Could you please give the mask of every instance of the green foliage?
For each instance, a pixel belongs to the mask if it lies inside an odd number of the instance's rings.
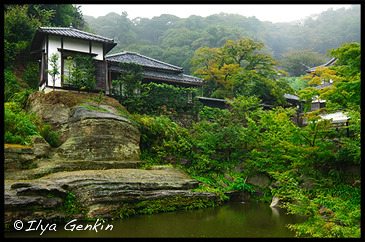
[[[185,112],[198,113],[199,103],[193,99],[197,96],[198,91],[193,88],[188,88],[176,86],[171,85],[163,83],[159,84],[152,82],[144,84],[140,85],[139,93],[132,96],[127,99],[123,100],[122,104],[132,113],[137,113],[153,115],[166,115],[173,116],[177,113],[181,113]]]
[[[53,92],[54,90],[56,80],[56,76],[60,74],[59,70],[59,66],[58,62],[59,56],[57,53],[53,53],[50,58],[49,61],[49,63],[51,67],[51,69],[45,71],[48,73],[52,76],[53,88]]]
[[[28,62],[25,70],[22,77],[25,81],[31,90],[35,91],[38,90],[38,82],[39,66],[37,61],[32,61],[34,62]]]
[[[133,63],[120,63],[119,65],[123,72],[121,74],[119,79],[111,81],[113,82],[113,91],[118,97],[118,98],[123,100],[129,98],[134,97],[137,95],[141,88],[141,83],[143,78],[142,74],[143,68],[141,65],[131,62]]]
[[[76,55],[75,57],[69,56],[65,62],[67,74],[63,77],[66,84],[71,86],[76,87],[80,90],[86,89],[87,90],[93,90],[95,87],[96,78],[95,80],[95,66],[91,56]]]
[[[329,10],[313,18],[306,19],[300,27],[287,24],[274,24],[232,14],[218,14],[203,18],[195,15],[184,19],[165,14],[155,18],[128,20],[126,12],[121,15],[113,14],[88,22],[100,35],[116,39],[123,47],[183,67],[188,73],[192,65],[190,61],[199,47],[201,56],[212,62],[214,74],[220,74],[218,85],[213,80],[204,90],[221,98],[226,96],[235,97],[229,102],[231,109],[221,110],[205,108],[200,111],[202,121],[193,124],[190,129],[183,128],[166,117],[178,112],[184,112],[196,95],[196,90],[157,84],[142,84],[140,94],[124,101],[131,111],[165,116],[155,117],[136,115],[142,132],[141,141],[142,158],[152,163],[166,164],[174,161],[189,160],[192,165],[184,168],[192,177],[203,182],[198,191],[215,191],[224,199],[223,192],[232,189],[246,190],[252,193],[252,186],[243,182],[248,170],[267,174],[281,186],[272,189],[272,195],[278,196],[290,213],[305,215],[308,219],[305,223],[288,225],[299,237],[360,237],[360,225],[361,179],[359,175],[348,172],[349,168],[358,167],[361,162],[361,110],[360,105],[361,61],[360,28],[360,8],[354,5],[349,9]],[[53,147],[57,147],[58,137],[49,126],[41,124],[34,115],[29,115],[22,109],[34,84],[36,64],[30,64],[28,51],[35,29],[39,26],[68,26],[72,22],[74,27],[82,27],[82,15],[77,7],[67,4],[39,4],[35,5],[5,5],[4,12],[4,123],[4,142],[30,145],[30,137],[40,133]],[[327,49],[335,48],[328,53],[339,60],[334,67],[318,70],[317,77],[311,76],[309,86],[333,79],[333,87],[321,91],[308,87],[301,92],[301,96],[309,102],[315,96],[328,100],[327,111],[336,110],[340,107],[349,117],[349,137],[343,137],[344,131],[338,132],[328,122],[319,119],[318,112],[310,115],[309,125],[304,128],[296,127],[291,120],[296,110],[279,108],[263,111],[258,104],[262,101],[257,98],[283,104],[282,94],[289,91],[285,81],[278,80],[277,60],[290,51],[309,48],[323,55]],[[71,72],[77,70],[71,80],[80,88],[91,88],[93,80],[81,70],[89,61],[76,58],[65,67]],[[157,211],[170,211],[179,207],[179,201],[167,201],[143,202],[139,203],[141,213],[151,213]],[[72,194],[68,194],[62,207],[68,214],[83,211]],[[191,207],[204,207],[214,202],[193,200],[184,202],[191,202]],[[127,206],[119,215],[125,216],[138,213]],[[232,172],[232,167],[241,163],[245,174]],[[242,58],[244,51],[258,63]],[[14,67],[27,66],[26,71],[18,69],[15,76]],[[240,42],[242,35],[249,41]],[[250,53],[250,46],[258,51]],[[247,96],[231,95],[235,92]],[[267,46],[266,50],[262,49],[263,43]],[[21,82],[20,76],[27,80]],[[227,179],[226,173],[233,178]],[[117,46],[113,51],[120,51]]]
[[[39,133],[49,144],[51,147],[56,148],[60,146],[60,138],[57,133],[58,132],[52,131],[52,126],[48,125],[41,125]]]
[[[140,145],[144,152],[148,152],[148,156],[152,158],[157,159],[161,162],[168,154],[172,154],[178,157],[181,156],[185,156],[191,153],[190,148],[189,141],[187,140],[188,136],[188,130],[181,127],[174,122],[172,122],[169,118],[160,116],[160,117],[141,116],[137,116],[137,122],[139,122],[141,127],[141,140]],[[142,156],[146,155],[146,153],[143,153]]]
[[[20,86],[15,76],[11,70],[5,69],[4,70],[4,84],[5,82],[4,89],[4,102],[5,102],[11,101],[13,94],[21,91]]]
[[[250,184],[248,184],[246,183],[244,178],[240,177],[238,177],[231,187],[232,190],[245,191],[251,193],[249,194],[253,194],[256,192],[251,188]]]
[[[325,82],[333,81],[332,86],[318,90],[312,87],[308,87],[298,93],[301,99],[305,99],[308,104],[314,98],[319,98],[326,101],[326,110],[329,112],[335,112],[339,109],[348,110],[359,110],[361,97],[361,70],[360,66],[361,52],[361,44],[357,43],[347,43],[336,49],[329,51],[329,54],[338,59],[333,67],[326,68],[324,67],[317,68],[315,72],[303,77],[309,80],[308,84],[314,84],[319,85]]]
[[[304,88],[308,87],[308,81],[302,78],[304,76],[299,76],[297,77],[288,77],[286,78],[286,82],[297,92],[304,89]]]
[[[104,98],[103,95],[103,91],[100,91],[99,94],[97,101],[97,103],[100,107],[101,102]]]
[[[9,66],[14,64],[14,61],[29,55],[25,53],[28,49],[33,35],[36,29],[40,24],[37,19],[27,14],[29,6],[25,4],[26,5],[8,5],[4,14],[4,32],[5,68],[8,68]]]
[[[4,141],[6,143],[10,143],[30,145],[31,141],[31,135],[38,135],[38,130],[36,124],[35,126],[36,116],[34,115],[27,115],[24,110],[21,109],[18,103],[13,102],[9,102],[4,104],[4,130],[5,134]]]
[[[307,221],[299,224],[292,224],[288,225],[289,229],[294,230],[298,237],[344,238],[359,237],[360,233],[359,223],[361,219],[360,206],[361,195],[360,190],[349,185],[345,185],[339,180],[333,185],[334,179],[329,180],[326,174],[320,173],[321,177],[317,178],[318,182],[315,190],[300,189],[295,175],[293,170],[283,173],[274,175],[281,183],[286,184],[276,191],[276,196],[280,197],[284,202],[283,207],[287,209],[289,213],[302,215],[308,217]]]
[[[203,108],[199,110],[199,117],[203,119],[210,120],[214,120],[218,118],[223,115],[224,112],[227,112],[223,109],[215,108],[207,107],[209,106],[204,106]]]
[[[294,125],[292,119],[296,112],[294,108],[286,109],[279,107],[269,110],[263,110],[259,106],[260,100],[256,97],[240,97],[229,101],[230,109],[222,110],[207,108],[203,108],[200,112],[202,120],[196,123],[189,129],[184,129],[165,117],[140,117],[139,121],[142,125],[142,158],[150,161],[165,164],[175,160],[187,159],[191,161],[191,165],[184,169],[194,178],[204,183],[197,190],[202,191],[211,191],[221,194],[231,189],[247,191],[254,196],[253,186],[244,182],[247,174],[232,172],[232,168],[238,163],[242,164],[245,171],[261,172],[267,174],[279,185],[266,194],[270,198],[274,195],[280,199],[289,213],[302,215],[308,218],[304,223],[287,225],[300,237],[358,237],[360,233],[360,195],[361,187],[343,182],[350,177],[345,171],[349,167],[358,165],[360,161],[360,112],[351,112],[351,122],[350,127],[352,136],[348,138],[341,136],[345,133],[336,132],[335,128],[327,121],[314,118],[307,126],[302,128]],[[359,181],[360,177],[350,175],[355,181]],[[226,175],[227,171],[233,179],[227,180]],[[333,139],[342,140],[336,143]]]
[[[202,47],[196,50],[195,55],[191,62],[193,66],[193,73],[202,77],[211,85],[213,93],[208,93],[213,97],[225,97],[229,98],[236,97],[240,95],[248,96],[257,95],[265,102],[273,104],[286,104],[284,94],[293,92],[288,83],[280,79],[280,75],[287,75],[286,73],[277,69],[278,62],[268,54],[264,53],[264,43],[256,42],[252,40],[241,37],[240,39],[235,41],[227,40],[223,47],[217,48]]]
[[[31,140],[33,135],[40,135],[53,147],[58,147],[60,138],[58,136],[56,132],[52,131],[50,125],[46,125],[40,122],[35,114],[31,115],[27,114],[18,102],[8,102],[4,104],[4,143],[31,145]]]
[[[8,4],[4,6],[4,56],[5,68],[18,68],[20,63],[25,67],[30,59],[29,47],[35,31],[40,26],[57,26],[68,27],[72,22],[74,27],[82,27],[85,25],[82,19],[82,15],[80,12],[79,7],[75,7],[71,4]]]
[[[191,197],[175,197],[152,200],[143,201],[130,203],[121,203],[121,208],[114,212],[116,216],[122,218],[138,214],[151,214],[161,212],[166,212],[184,209],[187,210],[200,208],[199,209],[210,207],[213,207],[220,204],[219,202],[215,202],[208,198],[198,198],[193,196]]]
[[[73,27],[81,30],[85,25],[82,12],[80,11],[80,7],[72,4],[31,4],[29,14],[37,17],[41,21],[43,26],[52,26],[69,27],[71,23]]]
[[[325,56],[320,54],[312,49],[309,49],[305,48],[307,49],[295,50],[291,51],[282,55],[283,57],[282,61],[283,63],[282,65],[284,70],[288,72],[292,76],[299,77],[297,76],[305,75],[307,70],[312,67],[321,65],[327,62],[328,60]]]
[[[63,203],[60,207],[59,210],[64,213],[67,214],[76,214],[85,213],[85,209],[79,201],[78,203],[76,196],[70,192],[67,192],[67,194],[65,198],[64,199]]]

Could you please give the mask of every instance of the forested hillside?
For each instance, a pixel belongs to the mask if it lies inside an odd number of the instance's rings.
[[[341,44],[351,42],[360,42],[360,6],[353,6],[348,9],[328,10],[316,16],[312,16],[300,21],[289,23],[279,23],[263,22],[254,17],[246,17],[235,14],[215,14],[207,17],[193,16],[182,18],[166,14],[151,19],[145,18],[129,19],[127,11],[120,14],[113,13],[97,18],[85,15],[84,18],[91,30],[100,35],[115,39],[118,44],[110,53],[116,53],[123,50],[134,51],[184,68],[185,72],[189,73],[191,66],[190,61],[194,55],[194,51],[201,47],[207,47],[214,48],[223,46],[227,40],[236,40],[242,37],[248,38],[265,44],[267,52],[277,60],[282,60],[286,53],[297,50],[312,50],[326,56],[326,51],[334,48],[338,48]]]

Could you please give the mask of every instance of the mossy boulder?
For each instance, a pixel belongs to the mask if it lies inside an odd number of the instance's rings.
[[[137,127],[128,119],[112,113],[103,111],[93,110],[83,106],[76,106],[70,113],[67,131],[69,135],[68,139],[60,146],[56,155],[56,158],[60,159],[79,160],[114,160],[112,161],[138,160],[140,155],[139,140],[140,142],[140,133]]]

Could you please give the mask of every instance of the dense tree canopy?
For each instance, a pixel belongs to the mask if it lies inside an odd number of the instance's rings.
[[[172,15],[166,14],[150,19],[142,18],[129,19],[126,12],[120,14],[112,13],[96,18],[88,16],[83,16],[90,28],[98,34],[111,38],[115,38],[118,44],[110,53],[116,53],[122,50],[134,51],[184,68],[185,72],[189,74],[192,65],[189,63],[197,49],[201,47],[218,48],[223,46],[228,39],[234,41],[242,37],[265,44],[267,53],[277,60],[282,60],[284,54],[296,50],[311,49],[321,55],[325,55],[328,49],[337,48],[342,44],[353,41],[360,42],[360,7],[355,5],[348,9],[328,10],[318,15],[309,17],[304,20],[291,23],[279,23],[263,22],[254,17],[246,17],[236,14],[216,14],[206,17],[197,16],[193,15],[187,18],[180,18]],[[176,59],[176,49],[184,49],[177,55],[183,55]],[[189,52],[184,52],[188,48]]]
[[[285,53],[281,56],[283,57],[282,62],[283,69],[288,72],[289,72],[290,76],[294,76],[299,77],[297,76],[305,75],[307,70],[312,67],[321,65],[327,62],[328,60],[325,56],[320,54],[316,52],[311,49],[304,49],[300,50],[294,50],[287,53]]]
[[[292,92],[291,88],[284,82],[279,80],[280,76],[287,74],[277,69],[278,62],[269,55],[262,53],[264,47],[264,43],[255,42],[250,39],[241,38],[236,41],[228,40],[223,47],[217,48],[201,47],[195,52],[195,56],[192,61],[194,74],[201,76],[210,83],[211,87],[212,97],[222,98],[227,97],[231,98],[240,95],[251,96],[255,95],[259,97],[265,102],[273,104],[285,104],[284,93]]]

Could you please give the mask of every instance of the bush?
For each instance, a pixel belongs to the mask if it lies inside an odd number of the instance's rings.
[[[35,91],[39,90],[38,89],[38,77],[39,67],[37,62],[28,62],[26,68],[25,72],[23,74],[23,78],[31,89]]]
[[[178,86],[169,85],[164,83],[158,84],[152,82],[147,84],[142,84],[140,87],[140,93],[127,98],[122,98],[122,104],[132,113],[136,113],[152,115],[163,115],[172,116],[177,113],[185,113],[183,112],[198,113],[197,109],[199,108],[199,102],[194,102],[194,98],[197,94],[197,90],[193,88],[177,87]],[[113,89],[113,94],[119,99],[124,96],[119,93],[117,89]]]
[[[142,133],[140,145],[143,153],[148,153],[150,157],[156,158],[160,160],[160,161],[168,155],[172,155],[178,157],[185,157],[190,155],[191,151],[191,145],[189,139],[189,133],[187,129],[181,127],[177,124],[166,117],[152,117],[143,115],[145,116],[136,116],[137,120],[140,124]]]
[[[5,69],[4,72],[4,84],[5,82],[4,91],[4,102],[9,102],[14,94],[20,91],[20,87],[16,79],[15,74],[13,74],[11,70]]]
[[[7,102],[4,106],[4,143],[15,144],[31,145],[31,136],[36,135],[40,135],[53,147],[58,147],[60,139],[56,132],[52,131],[50,125],[46,125],[40,122],[35,114],[30,115],[25,112],[25,110],[21,109],[20,104],[16,102]]]
[[[30,145],[31,141],[31,135],[38,135],[38,129],[36,125],[37,119],[35,115],[27,115],[23,109],[21,109],[19,104],[15,102],[9,102],[4,104],[4,126],[5,138],[4,142],[6,143],[21,144]]]

